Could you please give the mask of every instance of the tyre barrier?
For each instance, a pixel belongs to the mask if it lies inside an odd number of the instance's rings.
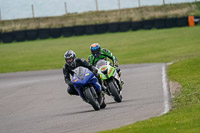
[[[177,26],[177,22],[176,24],[177,18],[167,18],[166,21],[166,28],[178,27]]]
[[[152,20],[144,20],[143,23],[143,29],[147,29],[148,30],[154,28],[155,23],[154,22],[156,21]]]
[[[131,23],[132,29],[133,30],[135,31],[143,28],[143,23],[140,21],[136,21]]]
[[[96,26],[94,25],[89,25],[85,26],[85,32],[87,35],[91,35],[96,33]]]
[[[39,29],[38,32],[38,38],[41,39],[46,39],[50,37],[49,33],[50,29]]]
[[[120,32],[125,32],[130,30],[131,28],[131,22],[121,22],[120,25]]]
[[[65,28],[61,28],[61,32],[64,37],[69,37],[74,35],[74,28],[72,27],[63,27]]]
[[[194,16],[195,25],[199,24],[200,20],[200,16]]]
[[[14,33],[13,31],[14,40],[18,42],[25,41],[26,39],[25,31],[15,31]]]
[[[2,36],[2,42],[5,43],[10,43],[14,41],[13,32],[6,32],[8,33],[3,33]]]
[[[109,23],[108,26],[108,32],[114,33],[115,32],[119,32],[119,23]]]
[[[61,28],[53,28],[55,29],[50,29],[50,36],[53,38],[57,38],[61,36],[61,32],[62,32]]]
[[[166,26],[166,19],[156,19],[155,22],[155,28],[160,29],[167,27]]]
[[[97,25],[96,26],[96,33],[99,34],[106,33],[108,30],[108,24],[99,24]]]
[[[76,36],[80,36],[85,34],[85,26],[75,26],[74,28],[74,32]]]
[[[183,18],[178,18],[177,21],[177,26],[180,27],[188,26],[189,25],[188,21],[188,17],[181,17]]]
[[[89,35],[96,34],[100,34],[108,32],[123,32],[127,31],[131,29],[135,31],[141,29],[149,29],[156,28],[158,29],[167,28],[189,26],[189,21],[188,17],[182,17],[180,18],[167,18],[151,20],[138,21],[128,22],[120,22],[103,24],[93,25],[78,26],[49,29],[48,28],[44,29],[29,30],[23,31],[4,32],[0,33],[0,42],[6,43],[10,43],[14,41],[37,40],[35,39],[46,39],[50,37],[55,38],[57,38],[61,36],[68,37],[75,35],[78,36],[86,34]],[[200,18],[199,16],[195,16],[194,18],[195,24],[199,23],[200,22]]]
[[[25,39],[30,40],[34,40],[38,39],[38,30],[29,30],[25,31],[25,33],[27,38]]]
[[[2,40],[2,33],[0,31],[0,44]]]

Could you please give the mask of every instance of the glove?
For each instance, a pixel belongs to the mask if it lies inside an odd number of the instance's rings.
[[[114,62],[114,66],[117,67],[118,67],[118,63],[116,62]]]

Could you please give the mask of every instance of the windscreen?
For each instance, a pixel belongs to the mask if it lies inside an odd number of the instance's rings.
[[[106,61],[104,60],[99,60],[96,65],[96,66],[98,69],[103,66],[106,65]]]
[[[75,74],[78,78],[83,79],[84,77],[84,75],[86,68],[82,67],[76,67],[78,68],[74,69]]]

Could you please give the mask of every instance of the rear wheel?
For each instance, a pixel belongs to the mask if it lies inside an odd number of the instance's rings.
[[[115,101],[117,102],[121,102],[122,101],[122,97],[119,92],[118,89],[119,91],[118,86],[115,82],[116,81],[111,81],[107,83],[109,84],[108,85],[111,93],[114,98]]]
[[[99,102],[98,101],[96,97],[95,99],[95,95],[91,92],[95,92],[90,90],[95,88],[90,87],[92,88],[89,88],[85,89],[85,96],[88,101],[93,107],[95,110],[99,110],[100,108]]]

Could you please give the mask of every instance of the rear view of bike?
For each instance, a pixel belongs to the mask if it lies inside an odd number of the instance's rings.
[[[97,79],[92,72],[87,69],[88,68],[81,67],[77,67],[74,71],[74,73],[72,83],[79,94],[79,95],[83,100],[91,105],[94,109],[95,110],[99,110],[101,108],[105,108],[106,106],[104,99],[101,93],[101,88],[100,84],[99,84]]]
[[[117,72],[115,67],[111,66],[109,61],[101,60],[99,60],[96,65],[96,66],[98,69],[100,76],[102,79],[104,83],[104,84],[108,89],[105,93],[112,96],[116,102],[121,102],[122,100],[122,87],[121,78],[120,78],[118,73]]]

